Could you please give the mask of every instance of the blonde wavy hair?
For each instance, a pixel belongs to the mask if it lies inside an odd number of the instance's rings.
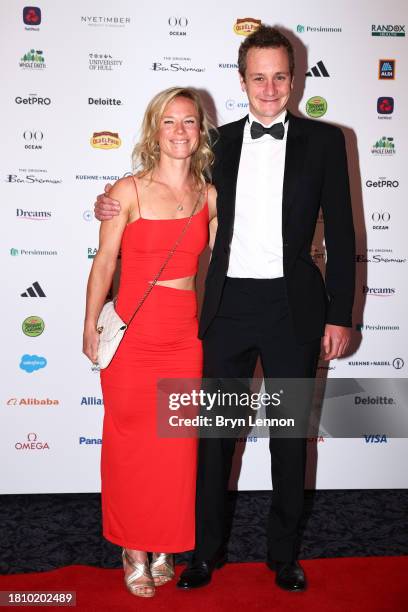
[[[211,179],[210,169],[214,159],[214,155],[210,146],[210,130],[214,129],[202,104],[199,94],[192,88],[172,87],[158,93],[149,103],[143,119],[140,141],[136,145],[132,153],[132,159],[134,172],[140,172],[139,176],[145,176],[156,168],[160,158],[160,150],[158,146],[157,137],[161,119],[168,104],[178,97],[185,97],[193,102],[199,115],[200,129],[200,138],[197,150],[193,153],[191,161],[191,172],[195,181],[198,186],[203,185],[206,181]]]

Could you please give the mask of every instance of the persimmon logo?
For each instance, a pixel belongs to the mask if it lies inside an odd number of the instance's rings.
[[[261,24],[261,20],[248,17],[240,19],[237,19],[233,27],[234,32],[239,35],[247,36],[255,31],[259,28]]]
[[[90,140],[91,147],[102,149],[115,149],[120,147],[122,143],[118,133],[115,133],[107,131],[101,132],[94,132],[94,133]]]
[[[38,435],[32,432],[27,434],[27,441],[21,442],[15,442],[15,450],[49,450],[49,446],[47,442],[43,442],[38,440]]]

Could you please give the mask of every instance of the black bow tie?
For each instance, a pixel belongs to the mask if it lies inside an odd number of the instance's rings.
[[[251,125],[250,131],[252,139],[257,139],[261,137],[265,134],[270,134],[273,138],[281,140],[284,138],[285,130],[283,123],[277,123],[267,128],[257,122],[253,121]]]

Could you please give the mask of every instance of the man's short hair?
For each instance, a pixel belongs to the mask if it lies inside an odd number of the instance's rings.
[[[262,24],[259,28],[247,37],[241,44],[239,48],[238,61],[238,69],[241,76],[245,79],[245,75],[247,62],[247,54],[249,49],[254,48],[277,48],[281,47],[285,48],[288,54],[290,74],[292,78],[294,74],[295,65],[294,50],[292,45],[286,36],[285,36],[276,28]]]

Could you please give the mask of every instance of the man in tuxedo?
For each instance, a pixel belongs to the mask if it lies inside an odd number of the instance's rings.
[[[218,228],[207,277],[199,334],[204,343],[204,378],[252,378],[259,356],[265,378],[314,378],[321,346],[326,360],[342,357],[350,341],[351,314],[354,295],[354,236],[344,136],[338,127],[294,116],[286,109],[293,86],[294,56],[291,42],[276,29],[263,25],[240,45],[238,62],[241,86],[249,101],[249,115],[220,128],[214,146],[215,160],[213,179],[217,192]],[[303,509],[306,448],[306,438],[278,438],[270,439],[273,490],[267,529],[267,566],[275,572],[275,582],[282,588],[292,591],[304,590],[307,585],[303,569],[296,560],[299,525]],[[224,563],[225,515],[228,483],[235,445],[233,438],[204,439],[200,440],[197,483],[196,548],[191,563],[182,573],[177,586],[184,590],[209,584],[214,569]],[[309,254],[320,207],[323,211],[327,257],[325,282]],[[109,218],[100,212],[111,207],[112,201],[99,195],[98,218]]]

